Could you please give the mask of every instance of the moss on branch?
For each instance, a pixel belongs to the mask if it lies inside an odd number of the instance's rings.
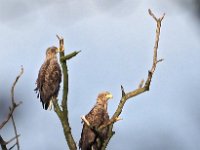
[[[63,87],[62,100],[61,104],[62,110],[59,105],[57,101],[53,102],[54,106],[54,110],[56,113],[61,122],[63,129],[66,141],[67,141],[67,144],[70,150],[75,150],[77,149],[75,140],[74,139],[72,135],[71,128],[69,122],[68,105],[68,92],[69,88],[68,75],[68,71],[67,60],[68,60],[76,56],[80,51],[77,52],[75,51],[67,55],[65,55],[64,48],[64,39],[58,36],[57,36],[59,40],[60,59],[61,69],[62,67],[63,81]]]
[[[74,57],[79,53],[82,51],[75,51],[65,56],[60,57],[60,61],[65,61],[70,59]]]

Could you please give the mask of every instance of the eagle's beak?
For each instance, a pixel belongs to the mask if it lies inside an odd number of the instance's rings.
[[[59,53],[60,51],[58,47],[56,50],[56,53]]]
[[[109,99],[112,99],[113,97],[114,96],[110,93],[105,96]]]

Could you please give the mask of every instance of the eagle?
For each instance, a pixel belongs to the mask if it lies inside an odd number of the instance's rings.
[[[58,48],[54,46],[50,47],[46,50],[46,57],[44,62],[41,67],[39,71],[37,80],[36,81],[36,88],[33,90],[35,90],[37,94],[37,98],[40,98],[40,100],[42,103],[43,109],[47,110],[52,103],[51,102],[51,100],[56,100],[56,98],[58,95],[60,87],[61,78],[62,76],[60,66],[58,62],[56,54],[57,54],[58,50]]]
[[[112,99],[112,94],[108,92],[103,92],[98,95],[97,100],[95,105],[92,109],[85,117],[85,118],[89,123],[92,127],[97,128],[109,121],[109,116],[107,110],[108,101],[111,97]],[[100,144],[107,138],[108,128],[109,127],[104,128],[99,135],[95,134],[94,129],[93,132],[89,126],[85,123],[83,125],[81,136],[79,143],[79,149],[84,150],[98,150],[100,149],[102,145]],[[100,140],[101,142],[98,141]]]

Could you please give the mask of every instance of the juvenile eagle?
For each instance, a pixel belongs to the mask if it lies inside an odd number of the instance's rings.
[[[90,125],[96,128],[98,128],[109,120],[109,116],[107,112],[107,107],[108,103],[107,103],[110,98],[112,98],[112,94],[108,92],[103,92],[98,95],[96,104],[95,105],[92,109],[85,117],[87,121],[88,121]],[[104,128],[100,134],[101,135],[96,135],[84,122],[81,136],[81,138],[79,142],[79,149],[84,150],[99,150],[101,146],[102,141],[103,141],[107,138],[108,128]],[[101,142],[98,141],[100,140]]]
[[[36,81],[36,85],[37,85],[35,89],[36,93],[38,93],[37,98],[40,98],[40,100],[44,109],[47,110],[50,104],[51,99],[52,100],[55,100],[58,95],[59,90],[60,86],[61,78],[61,70],[56,55],[58,51],[58,48],[53,46],[51,47],[49,47],[46,51],[46,57],[44,62],[41,67],[39,71],[38,77]]]

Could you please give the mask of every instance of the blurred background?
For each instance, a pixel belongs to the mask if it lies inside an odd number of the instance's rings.
[[[147,12],[150,7],[157,17],[167,13],[162,23],[158,54],[158,58],[164,58],[164,62],[158,65],[151,84],[150,91],[136,97],[127,102],[121,115],[123,120],[115,124],[114,129],[116,133],[109,143],[108,150],[130,150],[134,149],[141,150],[200,150],[200,98],[199,94],[200,86],[200,71],[198,66],[200,62],[200,0],[150,0],[146,1],[132,0],[86,0],[45,0],[33,1],[20,0],[16,1],[8,0],[0,0],[0,42],[1,48],[0,63],[0,123],[4,120],[10,105],[10,91],[12,84],[20,70],[20,65],[24,66],[25,72],[17,84],[15,91],[15,99],[24,103],[14,112],[18,131],[21,135],[19,140],[21,149],[28,150],[40,149],[45,150],[63,150],[67,147],[60,122],[54,111],[44,111],[34,91],[36,78],[40,67],[44,60],[46,48],[53,45],[58,46],[57,33],[65,38],[66,54],[76,50],[83,50],[78,56],[69,61],[69,116],[73,135],[78,144],[82,128],[80,116],[88,113],[95,103],[97,95],[102,91],[110,91],[115,98],[109,102],[109,111],[110,117],[114,112],[121,97],[120,85],[124,85],[125,91],[135,90],[142,79],[146,79],[148,71],[151,67],[155,35],[156,23]],[[14,136],[13,128],[9,122],[0,132],[4,140],[8,140]],[[61,99],[62,87],[58,98]]]

